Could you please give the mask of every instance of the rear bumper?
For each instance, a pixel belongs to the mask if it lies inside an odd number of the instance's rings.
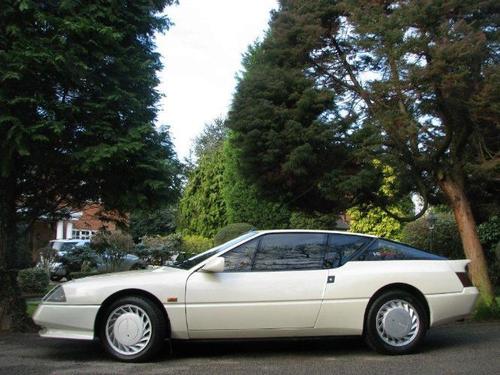
[[[34,322],[42,328],[39,333],[42,337],[77,339],[90,340],[94,339],[94,325],[97,313],[99,309],[100,305],[77,305],[53,304],[41,303],[37,309],[33,317]]]
[[[469,316],[473,311],[479,295],[477,288],[473,287],[467,287],[462,290],[462,292],[430,295],[426,295],[430,311],[430,326],[435,326],[459,320]]]

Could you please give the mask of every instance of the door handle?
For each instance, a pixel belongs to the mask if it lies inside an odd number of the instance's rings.
[[[335,276],[328,276],[327,281],[327,283],[334,283],[335,281]]]

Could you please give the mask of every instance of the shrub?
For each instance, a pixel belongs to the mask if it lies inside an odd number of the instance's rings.
[[[51,247],[47,246],[42,248],[41,247],[38,251],[39,259],[39,264],[42,269],[44,269],[47,274],[49,273],[50,269],[50,265],[55,262],[57,255],[57,251]]]
[[[292,212],[290,219],[290,228],[303,229],[312,229],[333,230],[338,229],[338,222],[340,218],[338,214],[325,214],[317,212],[308,213],[296,212]]]
[[[71,272],[87,272],[94,268],[97,263],[97,257],[95,251],[91,248],[87,246],[76,246],[66,253],[62,260],[67,269]]]
[[[461,259],[465,257],[458,229],[454,217],[450,212],[438,212],[434,213],[436,218],[434,230],[430,231],[428,220],[424,217],[407,224],[403,230],[402,237],[402,241],[414,246],[452,259]],[[500,254],[496,254],[500,251],[500,217],[494,216],[484,223],[478,226],[478,231],[481,243],[483,247],[487,261],[489,274],[493,285],[498,286],[500,283]]]
[[[253,229],[253,225],[246,223],[235,223],[227,225],[223,228],[215,235],[214,240],[214,245],[219,245],[239,236],[240,235],[249,231]]]
[[[488,320],[496,320],[500,319],[500,311],[499,298],[497,298],[497,305],[488,305],[481,300],[480,299],[476,307],[476,310],[474,314],[474,319],[481,321]]]
[[[135,254],[147,264],[152,265],[163,265],[175,255],[181,252],[181,234],[171,234],[166,236],[144,236],[139,244],[135,248]]]
[[[188,255],[194,255],[205,251],[209,249],[214,246],[213,240],[202,236],[194,235],[187,235],[182,237],[182,251]]]
[[[485,248],[491,249],[493,253],[500,241],[500,216],[493,216],[486,222],[478,226],[478,230],[481,242]]]
[[[40,268],[27,268],[19,271],[18,276],[18,282],[22,292],[28,294],[41,294],[45,293],[48,287],[49,283],[49,278],[47,273],[44,269]]]
[[[350,226],[349,231],[359,233],[369,234],[395,240],[400,240],[401,236],[402,226],[401,222],[395,219],[390,216],[380,208],[372,206],[365,209],[364,208],[356,207],[351,208],[346,212],[350,218]],[[405,216],[404,210],[400,207],[391,207],[390,210],[401,216]]]
[[[430,229],[428,218],[423,217],[413,222],[409,223],[403,228],[402,237],[402,241],[421,249],[425,250],[453,259],[462,259],[464,255],[462,246],[455,220],[452,214],[448,212],[434,212],[436,218],[433,230]]]
[[[132,252],[135,246],[132,237],[128,234],[118,231],[111,232],[103,231],[95,235],[92,239],[91,244],[91,248],[95,250],[97,254],[101,255],[102,259],[106,264],[106,268],[112,271],[117,270],[123,259],[128,253]]]
[[[500,285],[500,216],[493,216],[486,222],[478,226],[478,233],[485,252],[489,268],[489,273],[493,284],[496,286]]]

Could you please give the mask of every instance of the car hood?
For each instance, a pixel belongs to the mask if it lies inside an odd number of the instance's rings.
[[[179,288],[183,289],[189,272],[185,270],[169,267],[162,267],[152,270],[144,270],[120,272],[92,276],[67,282],[63,284],[64,289],[68,303],[81,304],[99,304],[110,295],[126,289],[142,290],[156,295],[161,292]]]
[[[180,272],[184,273],[187,271],[171,267],[160,267],[155,269],[138,270],[118,272],[106,273],[101,274],[82,278],[73,280],[67,283],[68,285],[72,284],[77,285],[86,283],[101,282],[107,282],[135,280],[151,276],[155,277],[155,275],[161,274],[161,277],[176,274]]]

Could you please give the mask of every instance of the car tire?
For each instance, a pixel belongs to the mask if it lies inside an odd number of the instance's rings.
[[[382,294],[373,301],[369,306],[366,318],[364,336],[367,343],[370,347],[380,353],[392,355],[412,353],[416,351],[423,340],[429,325],[426,311],[419,299],[412,294],[403,290],[391,290]]]
[[[163,314],[159,307],[148,299],[140,296],[131,296],[118,299],[106,308],[101,322],[99,336],[105,349],[112,357],[125,362],[143,362],[152,359],[164,346],[165,340],[167,336],[168,326]]]

